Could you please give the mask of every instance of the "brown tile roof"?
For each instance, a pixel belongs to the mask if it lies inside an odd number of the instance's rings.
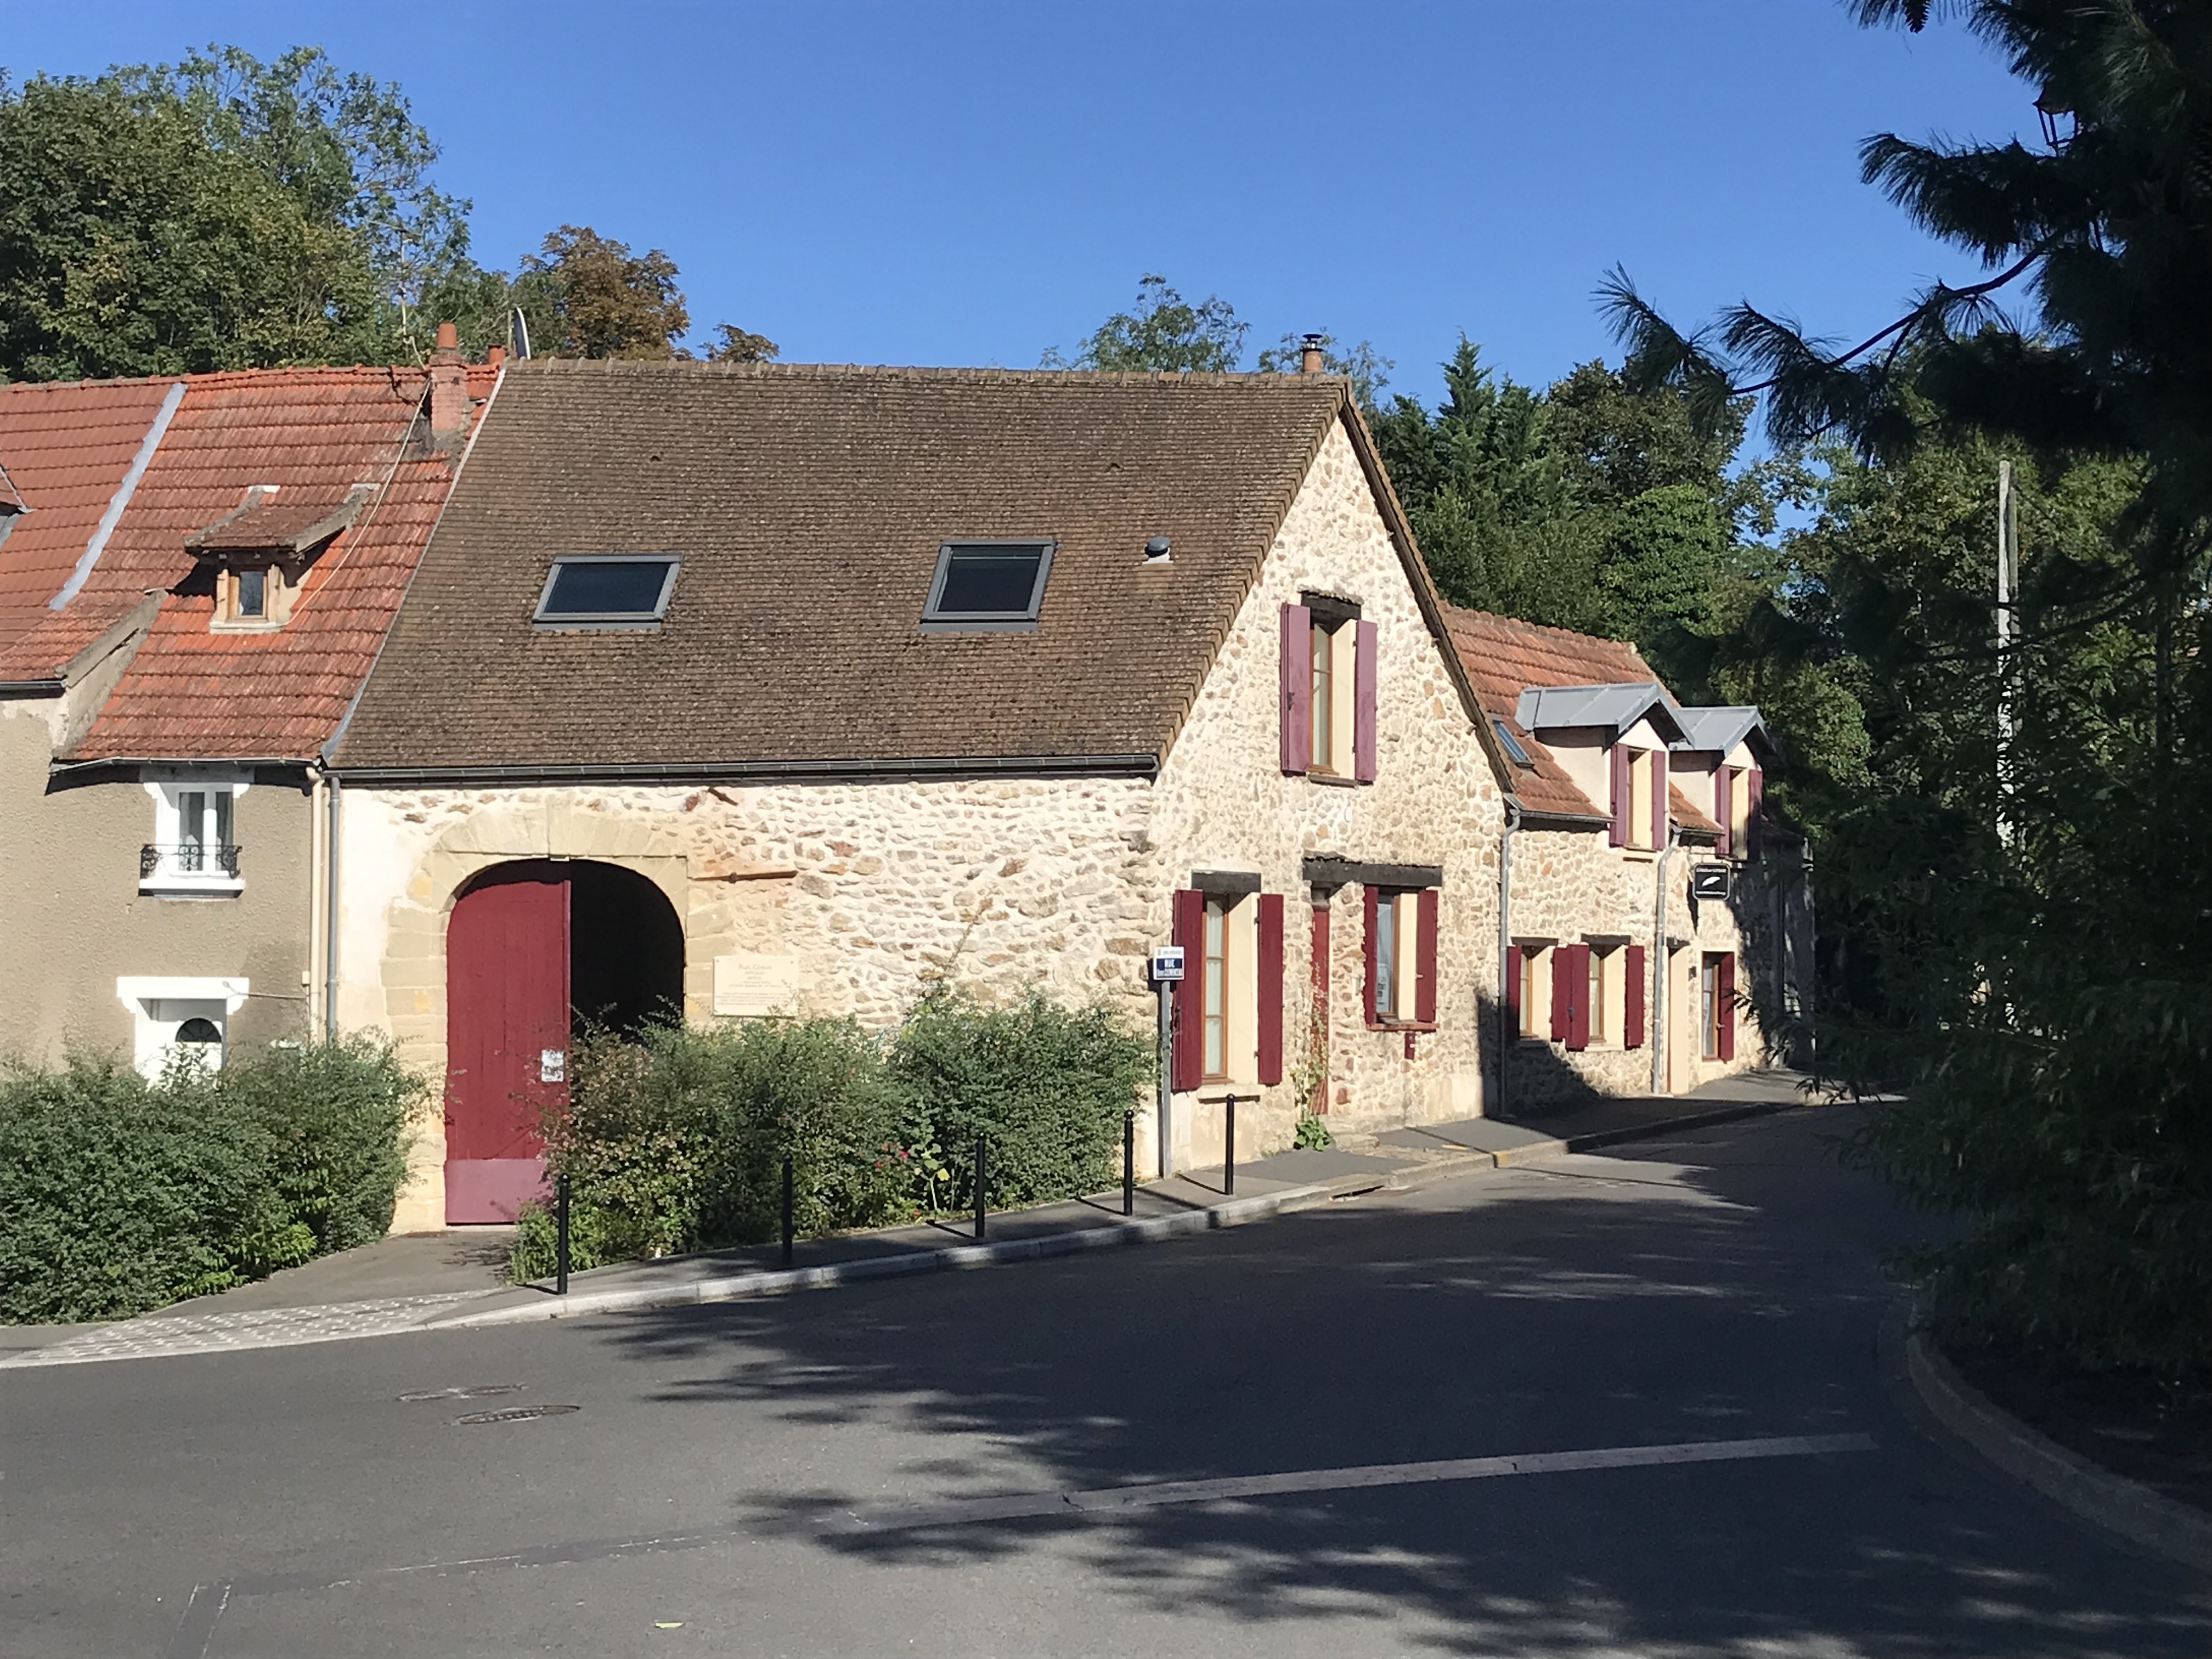
[[[127,611],[147,588],[169,589],[117,688],[67,759],[297,759],[313,757],[333,732],[367,671],[451,484],[453,458],[423,445],[416,422],[425,381],[413,370],[311,368],[188,376],[185,394],[83,592],[17,646],[61,661]],[[279,484],[277,501],[327,517],[357,483],[373,487],[353,522],[328,544],[308,568],[284,627],[267,632],[211,634],[212,582],[185,544],[187,538],[239,507],[250,485]],[[471,370],[471,394],[489,394],[493,371]]]
[[[5,465],[12,497],[26,507],[0,547],[0,680],[52,678],[76,647],[56,657],[33,647],[27,655],[11,648],[26,635],[58,616],[52,603],[70,580],[174,381],[131,380],[0,385],[0,465]],[[94,628],[88,641],[124,613],[115,611]]]
[[[1521,692],[1528,687],[1638,684],[1659,680],[1633,645],[1483,611],[1445,606],[1447,629],[1485,714],[1502,722],[1534,763],[1533,768],[1508,767],[1509,782],[1525,810],[1534,813],[1603,819],[1608,817],[1573,782],[1547,746],[1518,723],[1516,712]],[[1717,833],[1717,826],[1670,783],[1670,810],[1676,821],[1690,830]]]
[[[539,361],[513,366],[335,757],[345,768],[654,768],[1153,755],[1171,740],[1330,424],[1354,417],[1342,380],[1291,375],[1170,375]],[[917,627],[940,544],[949,538],[1030,536],[1059,540],[1035,632],[926,635]],[[534,630],[531,619],[552,555],[677,551],[684,560],[659,632]],[[1171,538],[1168,564],[1139,568],[1147,538]]]

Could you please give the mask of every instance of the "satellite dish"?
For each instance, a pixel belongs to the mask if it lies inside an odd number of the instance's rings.
[[[510,353],[519,359],[528,359],[531,355],[529,334],[526,315],[521,307],[514,307],[510,315]]]

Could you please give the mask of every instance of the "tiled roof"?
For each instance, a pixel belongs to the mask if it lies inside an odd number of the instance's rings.
[[[152,425],[173,380],[131,380],[0,385],[0,465],[5,465],[12,495],[26,507],[0,547],[0,680],[52,678],[70,655],[137,603],[137,595],[58,656],[34,647],[26,653],[13,648],[28,635],[59,616],[51,604],[70,581]]]
[[[425,383],[419,371],[378,368],[304,368],[195,376],[82,593],[26,641],[64,660],[152,588],[170,590],[119,683],[69,759],[297,759],[313,757],[332,733],[368,667],[452,482],[452,453],[427,447],[416,422]],[[336,509],[356,484],[371,486],[365,505],[307,569],[284,626],[265,632],[211,633],[212,580],[185,545],[188,537],[240,507],[251,485],[270,484],[319,519]],[[471,394],[489,396],[495,371],[471,369]]]
[[[1344,381],[1322,376],[1143,374],[538,361],[513,366],[335,757],[346,768],[729,766],[1154,755],[1172,739],[1320,444],[1350,408]],[[925,633],[918,626],[941,544],[949,538],[1050,537],[1058,543],[1034,632]],[[562,632],[533,629],[531,617],[553,554],[680,552],[684,562],[659,631]],[[1170,560],[1140,568],[1147,538],[1170,537]]]
[[[1485,714],[1503,724],[1535,764],[1531,768],[1509,767],[1509,781],[1525,811],[1539,814],[1603,819],[1609,816],[1583,793],[1543,744],[1518,720],[1522,691],[1534,687],[1626,687],[1662,684],[1633,645],[1487,612],[1445,606],[1447,629]],[[1670,783],[1670,810],[1675,820],[1687,829],[1716,834],[1717,827]]]
[[[185,545],[198,552],[219,550],[301,553],[337,532],[356,515],[348,508],[366,503],[367,489],[349,488],[334,501],[328,489],[305,495],[255,491],[253,501],[185,538]]]

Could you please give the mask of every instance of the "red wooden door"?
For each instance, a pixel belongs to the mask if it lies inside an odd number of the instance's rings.
[[[541,1194],[544,1177],[538,1124],[542,1108],[564,1099],[569,1018],[569,889],[562,866],[520,862],[492,870],[456,902],[447,933],[447,1221],[450,1224],[512,1221],[523,1201]]]

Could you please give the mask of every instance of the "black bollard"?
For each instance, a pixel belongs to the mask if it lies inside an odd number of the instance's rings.
[[[1235,1134],[1237,1096],[1231,1094],[1224,1097],[1224,1195],[1233,1195],[1236,1138]]]
[[[565,1297],[568,1293],[570,1263],[570,1180],[565,1172],[556,1176],[556,1294]]]
[[[1125,1110],[1124,1133],[1124,1166],[1122,1187],[1122,1210],[1125,1217],[1133,1216],[1134,1177],[1133,1173],[1133,1110]]]
[[[781,1261],[784,1266],[791,1265],[793,1260],[795,1222],[793,1159],[787,1152],[782,1162],[781,1176]]]
[[[985,1137],[979,1134],[976,1145],[975,1169],[975,1203],[974,1238],[980,1243],[986,1237],[986,1213],[987,1142]]]

